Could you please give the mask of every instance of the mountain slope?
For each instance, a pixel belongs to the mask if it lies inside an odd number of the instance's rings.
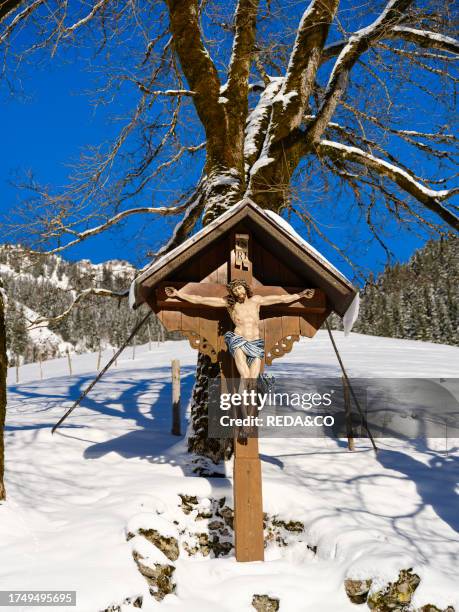
[[[140,315],[130,311],[126,299],[117,299],[90,297],[73,310],[68,317],[57,323],[52,323],[41,332],[27,330],[27,326],[37,315],[49,317],[59,315],[70,305],[79,291],[91,287],[102,287],[118,292],[126,289],[136,273],[136,268],[127,262],[115,260],[100,264],[93,264],[89,261],[69,262],[56,255],[41,256],[21,246],[0,246],[0,274],[9,302],[7,322],[8,353],[12,365],[18,359],[22,364],[63,355],[68,349],[79,353],[107,347],[118,347],[130,333]],[[149,324],[139,332],[137,342],[146,342],[150,336],[154,339],[165,336],[156,318],[152,317]]]

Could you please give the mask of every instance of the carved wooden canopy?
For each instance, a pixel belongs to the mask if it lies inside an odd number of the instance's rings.
[[[194,305],[182,300],[166,297],[164,286],[174,286],[192,294],[206,296],[225,296],[227,292],[226,284],[236,278],[245,279],[250,283],[255,294],[263,295],[296,293],[305,288],[316,288],[314,298],[286,305],[262,307],[260,333],[265,342],[265,360],[266,364],[290,351],[294,342],[302,336],[312,337],[333,310],[342,316],[357,292],[347,279],[312,247],[291,231],[281,220],[261,209],[251,201],[245,201],[235,206],[178,247],[155,262],[134,281],[135,308],[146,301],[169,331],[181,331],[189,340],[192,347],[209,356],[212,361],[222,361],[226,349],[223,334],[234,327],[225,308],[212,308]]]

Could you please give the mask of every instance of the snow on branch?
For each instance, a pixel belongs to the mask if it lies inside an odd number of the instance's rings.
[[[422,47],[435,49],[455,54],[459,54],[459,40],[431,31],[402,26],[397,25],[385,32],[383,38],[385,39],[400,39],[417,44]],[[348,44],[350,40],[340,40],[326,46],[323,51],[322,58],[322,63],[327,61],[341,53]]]
[[[237,6],[235,14],[235,32],[228,72],[228,80],[225,90],[225,95],[232,107],[232,111],[229,116],[230,122],[236,124],[230,126],[230,130],[237,136],[242,137],[248,110],[249,77],[255,41],[256,20],[259,0],[239,0]]]
[[[0,37],[0,45],[4,43],[12,32],[19,24],[21,22],[26,19],[41,5],[45,3],[45,0],[35,0],[20,12],[16,14],[13,20],[8,25]],[[0,23],[2,20],[3,8],[7,3],[0,3]],[[20,2],[13,2],[8,4],[16,5],[11,9],[11,11],[22,3]]]
[[[310,125],[308,129],[308,138],[310,142],[317,142],[326,128],[346,88],[350,71],[361,55],[396,25],[403,17],[405,11],[413,0],[389,0],[381,14],[368,26],[359,30],[352,35],[342,49],[336,61],[329,79],[323,99],[315,120]]]
[[[257,104],[248,116],[246,126],[244,148],[244,158],[248,168],[252,166],[261,151],[271,115],[272,104],[282,85],[283,81],[283,77],[270,77],[270,81],[262,93]]]
[[[63,233],[68,233],[77,237],[70,242],[50,250],[44,254],[55,254],[71,247],[106,230],[129,216],[141,214],[157,214],[163,216],[177,215],[183,212],[188,204],[184,204],[174,207],[141,207],[125,210],[115,215],[103,223],[97,226],[81,232],[76,232],[63,225],[60,227],[55,228]]]
[[[36,329],[42,327],[47,327],[51,323],[56,323],[65,319],[76,306],[81,302],[92,295],[96,296],[116,298],[120,300],[128,297],[128,291],[121,292],[117,292],[102,288],[88,288],[77,295],[69,307],[65,311],[54,317],[39,317],[34,320],[29,322],[28,330]]]
[[[151,90],[145,86],[141,81],[135,81],[141,91],[149,95],[158,96],[169,96],[173,97],[178,96],[187,96],[191,97],[196,95],[196,92],[189,90]]]
[[[2,0],[0,3],[0,23],[9,15],[20,6],[23,4],[23,0]]]
[[[329,28],[339,4],[338,0],[312,0],[303,14],[298,28],[295,42],[290,56],[283,86],[275,100],[280,103],[274,108],[270,137],[273,142],[285,136],[300,125],[315,83],[316,76]]]
[[[412,42],[424,47],[432,48],[456,54],[459,54],[459,41],[451,37],[427,30],[423,30],[402,26],[395,26],[390,33],[390,38],[401,38],[410,42]]]
[[[420,182],[411,174],[407,171],[398,167],[359,148],[328,140],[321,140],[317,146],[319,154],[343,161],[347,161],[360,164],[382,176],[387,178],[396,183],[399,187],[422,203],[429,209],[441,217],[444,221],[457,230],[459,230],[459,219],[453,212],[442,206],[441,202],[454,195],[459,193],[459,188],[440,190],[434,190],[427,187]]]
[[[87,15],[76,22],[70,26],[66,27],[63,32],[62,35],[64,38],[70,35],[78,29],[85,25],[95,17],[108,2],[108,0],[99,0],[92,8]]]

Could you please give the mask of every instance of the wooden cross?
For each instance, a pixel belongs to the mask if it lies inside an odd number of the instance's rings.
[[[256,278],[256,266],[252,254],[252,237],[247,228],[241,227],[231,231],[227,262],[216,271],[213,278],[201,283],[165,281],[157,284],[154,296],[146,299],[168,331],[179,330],[188,338],[192,347],[209,356],[213,362],[220,362],[222,381],[239,377],[234,361],[227,348],[223,337],[226,331],[232,330],[234,326],[226,309],[197,305],[175,298],[166,297],[165,286],[171,286],[193,295],[222,297],[228,294],[226,285],[230,280],[240,279],[248,282],[255,294],[265,295],[298,293],[306,287],[267,286],[260,283]],[[261,468],[257,437],[249,437],[246,444],[234,439],[234,519],[236,560],[241,561],[263,560],[264,552]],[[261,365],[271,364],[273,359],[290,351],[294,342],[302,336],[312,337],[330,312],[324,292],[316,289],[314,297],[287,304],[280,304],[261,308],[260,333],[265,343],[265,357]],[[268,261],[261,265],[269,265]]]

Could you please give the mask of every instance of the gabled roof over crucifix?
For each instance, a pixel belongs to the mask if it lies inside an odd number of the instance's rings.
[[[132,282],[130,294],[130,304],[134,309],[149,300],[149,296],[160,282],[172,279],[204,283],[215,281],[221,252],[221,266],[225,267],[227,259],[225,238],[236,228],[242,225],[250,231],[253,239],[262,251],[259,257],[264,259],[261,265],[255,266],[253,277],[253,285],[279,284],[279,274],[286,286],[299,285],[321,289],[325,295],[330,308],[344,319],[345,330],[349,331],[357,317],[359,297],[358,291],[345,276],[310,244],[297,233],[288,222],[272,211],[262,209],[252,201],[245,199],[235,205],[191,237],[171,251],[153,262]],[[198,261],[203,252],[208,252],[214,264],[212,278],[209,270]],[[183,272],[184,268],[193,269],[193,279],[186,277]],[[278,265],[277,278],[270,282],[270,275],[276,276],[274,268]],[[224,272],[220,272],[220,282],[224,281]],[[290,274],[295,276],[296,283],[289,278]]]

